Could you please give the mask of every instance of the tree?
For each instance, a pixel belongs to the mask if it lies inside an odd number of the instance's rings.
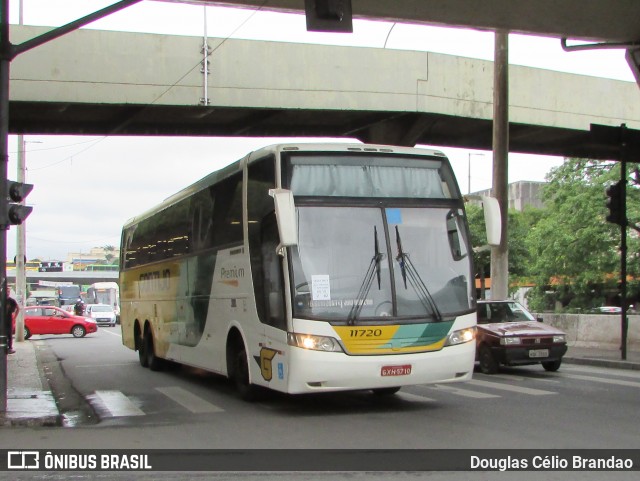
[[[510,284],[522,278],[527,278],[530,274],[528,269],[529,261],[529,252],[526,243],[526,237],[531,226],[540,216],[539,209],[529,208],[522,212],[512,210],[508,212],[508,230],[509,270]],[[490,274],[490,250],[476,250],[486,244],[486,230],[482,208],[476,205],[470,204],[466,208],[470,228],[471,242],[474,251],[473,256],[476,276],[480,278],[488,278]]]
[[[599,305],[615,291],[619,278],[619,255],[620,227],[606,222],[605,186],[620,179],[620,164],[612,162],[604,162],[585,159],[569,159],[561,166],[551,171],[547,178],[549,184],[543,189],[544,215],[532,225],[525,241],[531,258],[530,271],[534,276],[536,286],[530,294],[529,304],[535,311],[550,307],[545,294],[552,288],[555,292],[555,300],[560,302],[565,309],[585,309]],[[638,255],[638,239],[630,239],[629,252]],[[628,190],[630,199],[637,195],[637,183],[632,183]],[[637,212],[634,202],[629,202],[629,212]],[[637,276],[637,262],[634,267]]]

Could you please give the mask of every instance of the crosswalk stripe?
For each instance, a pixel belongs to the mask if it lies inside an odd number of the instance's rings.
[[[436,389],[447,392],[453,394],[466,397],[478,399],[489,398],[495,398],[501,396],[461,388],[447,385],[442,385],[438,384],[433,386],[429,386],[430,389]]]
[[[402,399],[413,402],[431,402],[435,401],[434,399],[419,395],[404,392],[400,392],[396,394],[396,397],[400,397]]]
[[[590,367],[577,365],[565,366],[563,364],[562,372],[573,371],[587,372],[591,373],[604,375],[609,376],[614,375],[618,377],[627,377],[636,379],[640,379],[640,372],[632,370],[622,370],[618,369],[606,368]]]
[[[154,388],[157,390],[192,412],[195,413],[207,413],[224,411],[223,409],[203,399],[180,387],[173,386],[171,387],[160,387]]]
[[[106,409],[110,412],[113,417],[130,416],[142,416],[146,414],[141,410],[127,397],[121,391],[95,391],[95,395],[101,402]]]
[[[543,395],[558,394],[555,392],[547,391],[525,387],[493,382],[477,380],[473,379],[475,380],[468,381],[467,385],[468,384],[475,386],[508,391],[531,395]]]
[[[640,382],[630,381],[618,379],[608,378],[603,378],[594,376],[590,376],[574,374],[566,374],[565,377],[574,379],[591,381],[622,386],[633,387],[640,387]]]

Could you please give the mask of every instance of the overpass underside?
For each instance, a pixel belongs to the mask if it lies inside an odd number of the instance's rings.
[[[373,111],[348,111],[329,109],[291,109],[183,106],[162,106],[28,102],[10,102],[10,124],[12,133],[30,133],[68,135],[135,135],[245,137],[334,137],[354,138],[366,142],[413,146],[419,144],[488,150],[492,149],[492,121],[432,113]],[[516,152],[607,159],[617,159],[620,153],[620,145],[615,134],[600,135],[589,131],[552,127],[518,124],[511,122],[509,128],[510,150]]]
[[[48,134],[284,137],[351,137],[366,142],[402,145],[422,144],[491,150],[492,146],[493,62],[425,52],[236,40],[210,39],[209,76],[201,74],[202,38],[85,30],[77,31],[21,55],[12,63],[9,124],[11,133]],[[510,152],[608,159],[621,158],[620,124],[627,124],[628,160],[640,159],[640,93],[634,83],[617,81],[514,66],[510,67]],[[41,34],[42,28],[12,26],[11,37],[16,44]],[[592,124],[609,127],[592,129]]]

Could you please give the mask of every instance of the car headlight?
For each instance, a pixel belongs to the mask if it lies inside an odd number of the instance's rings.
[[[553,338],[553,343],[565,343],[566,341],[566,336],[563,334],[559,335],[554,335]]]
[[[463,329],[454,331],[449,334],[445,342],[445,346],[450,346],[465,343],[474,340],[476,335],[476,326]]]
[[[514,345],[521,344],[521,338],[519,337],[502,337],[504,338],[500,338],[500,344],[503,345]]]
[[[343,349],[335,338],[326,336],[320,336],[305,334],[293,333],[289,332],[287,335],[287,340],[289,345],[305,349],[329,352],[343,352]]]

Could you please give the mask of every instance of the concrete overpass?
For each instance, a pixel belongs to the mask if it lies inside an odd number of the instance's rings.
[[[9,125],[11,133],[52,134],[260,136],[312,136],[353,137],[365,141],[404,145],[427,144],[491,150],[492,136],[493,62],[424,52],[238,40],[210,39],[210,74],[207,78],[209,105],[202,105],[204,77],[200,71],[202,38],[88,30],[78,30],[20,55],[11,64]],[[640,90],[632,83],[510,65],[510,151],[596,158],[619,158],[619,139],[590,129],[591,124],[618,127],[622,122],[632,129],[640,129]],[[44,33],[44,28],[11,26],[12,43],[20,43]]]
[[[36,284],[40,281],[61,282],[71,282],[78,285],[89,285],[98,282],[118,282],[119,273],[116,271],[80,271],[58,272],[46,272],[26,271],[26,280],[27,284]],[[15,269],[7,269],[6,274],[6,278],[9,284],[15,283],[16,279],[16,274]]]

